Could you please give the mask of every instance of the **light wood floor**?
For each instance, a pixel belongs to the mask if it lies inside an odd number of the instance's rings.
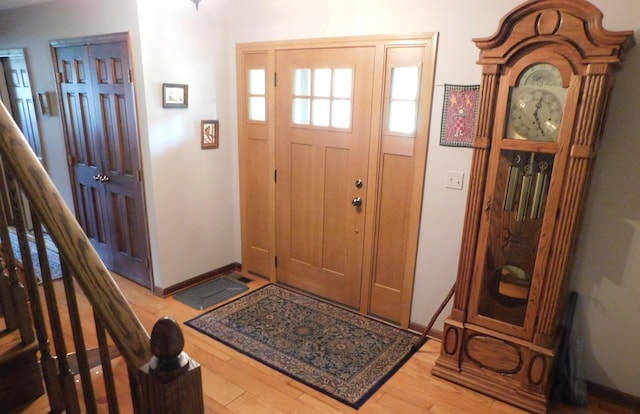
[[[206,413],[258,414],[267,413],[303,413],[316,414],[349,413],[378,414],[431,413],[524,413],[518,409],[494,399],[432,376],[430,371],[439,353],[441,342],[430,340],[357,411],[332,399],[229,348],[182,324],[186,343],[185,350],[190,356],[201,364]],[[169,316],[181,323],[202,313],[185,305],[171,297],[164,299],[154,296],[147,290],[123,278],[116,276],[116,280],[138,316],[149,332],[160,317]],[[587,409],[575,410],[560,404],[552,404],[551,413],[633,413],[600,400],[592,398]],[[47,401],[43,398],[20,411],[27,413],[48,413]],[[123,365],[118,357],[114,362],[116,378],[127,378]],[[83,312],[83,325],[93,324],[91,312]],[[251,290],[263,285],[265,281],[258,279],[249,284]],[[99,379],[100,371],[95,369],[95,375]],[[128,413],[126,406],[121,412]],[[119,401],[124,402],[126,395]]]

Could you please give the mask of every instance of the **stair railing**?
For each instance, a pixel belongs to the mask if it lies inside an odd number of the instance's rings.
[[[204,411],[200,366],[183,352],[184,339],[176,321],[164,317],[156,323],[150,336],[133,311],[114,280],[5,107],[0,102],[0,158],[9,194],[1,194],[0,213],[0,235],[7,278],[0,285],[0,301],[8,329],[20,329],[24,343],[34,340],[34,333],[38,343],[44,382],[52,412],[97,412],[98,408],[91,373],[91,351],[87,350],[81,312],[76,290],[76,283],[90,304],[94,316],[97,350],[102,366],[104,386],[109,412],[119,412],[118,390],[110,362],[114,354],[109,337],[127,365],[131,401],[123,405],[138,413],[200,413]],[[56,289],[50,271],[42,227],[56,244],[61,264],[64,299],[59,301],[60,289]],[[26,217],[30,217],[37,249],[40,278],[36,277],[35,264],[31,257],[26,225]],[[18,238],[22,260],[20,269],[16,264],[8,230],[10,217]],[[32,319],[21,310],[5,306],[23,302],[28,298]],[[62,316],[70,318],[72,346],[63,330]],[[28,201],[29,215],[22,202],[23,194]],[[80,375],[81,390],[77,390],[75,378]],[[65,302],[67,310],[61,312],[59,302]],[[22,281],[26,286],[26,294],[22,291]]]

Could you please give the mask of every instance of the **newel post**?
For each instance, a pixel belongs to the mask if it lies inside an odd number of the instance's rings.
[[[200,365],[189,357],[183,350],[184,346],[184,337],[176,321],[170,318],[166,317],[156,322],[152,331],[150,343],[153,355],[148,363],[140,368],[140,381],[142,397],[143,413],[165,414],[182,413],[195,414],[204,413],[204,409],[201,372]]]

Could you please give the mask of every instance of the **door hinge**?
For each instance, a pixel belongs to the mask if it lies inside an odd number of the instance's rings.
[[[128,82],[131,83],[132,83],[132,73],[131,69],[129,70],[128,71]]]
[[[274,182],[277,183],[277,169],[274,169]]]
[[[142,175],[141,170],[137,170],[136,175],[137,173],[137,179],[139,182],[142,181]]]
[[[147,257],[145,260],[145,265],[148,270],[150,267],[150,261]]]
[[[69,167],[73,167],[74,163],[74,159],[72,155],[68,154],[67,157],[68,161],[68,165]]]
[[[277,87],[277,72],[274,72],[274,87]]]
[[[278,259],[276,255],[274,258],[274,263],[276,269],[278,266]]]
[[[56,72],[55,77],[56,75],[56,83],[61,84],[62,82],[62,77],[63,79],[62,72]]]

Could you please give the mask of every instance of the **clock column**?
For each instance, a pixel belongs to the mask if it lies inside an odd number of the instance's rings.
[[[483,208],[483,195],[486,181],[482,178],[486,176],[491,142],[491,132],[494,126],[493,111],[488,110],[496,105],[498,90],[498,73],[499,69],[497,65],[485,65],[483,69],[479,101],[479,109],[475,137],[473,145],[474,150],[472,160],[470,174],[469,195],[467,201],[463,235],[461,245],[461,254],[459,259],[458,276],[456,283],[452,315],[453,319],[463,321],[466,315],[464,310],[469,298],[471,277],[476,251],[477,233]]]
[[[593,64],[588,66],[589,74],[585,76],[581,93],[582,101],[577,110],[575,127],[572,142],[570,146],[569,157],[564,187],[564,196],[558,211],[558,220],[551,250],[560,253],[551,256],[547,272],[549,279],[542,297],[540,316],[534,344],[549,347],[553,343],[557,328],[557,321],[563,312],[566,296],[567,282],[574,252],[560,247],[574,244],[580,217],[586,201],[586,195],[596,154],[600,141],[612,84],[612,74],[610,74],[610,65]]]

